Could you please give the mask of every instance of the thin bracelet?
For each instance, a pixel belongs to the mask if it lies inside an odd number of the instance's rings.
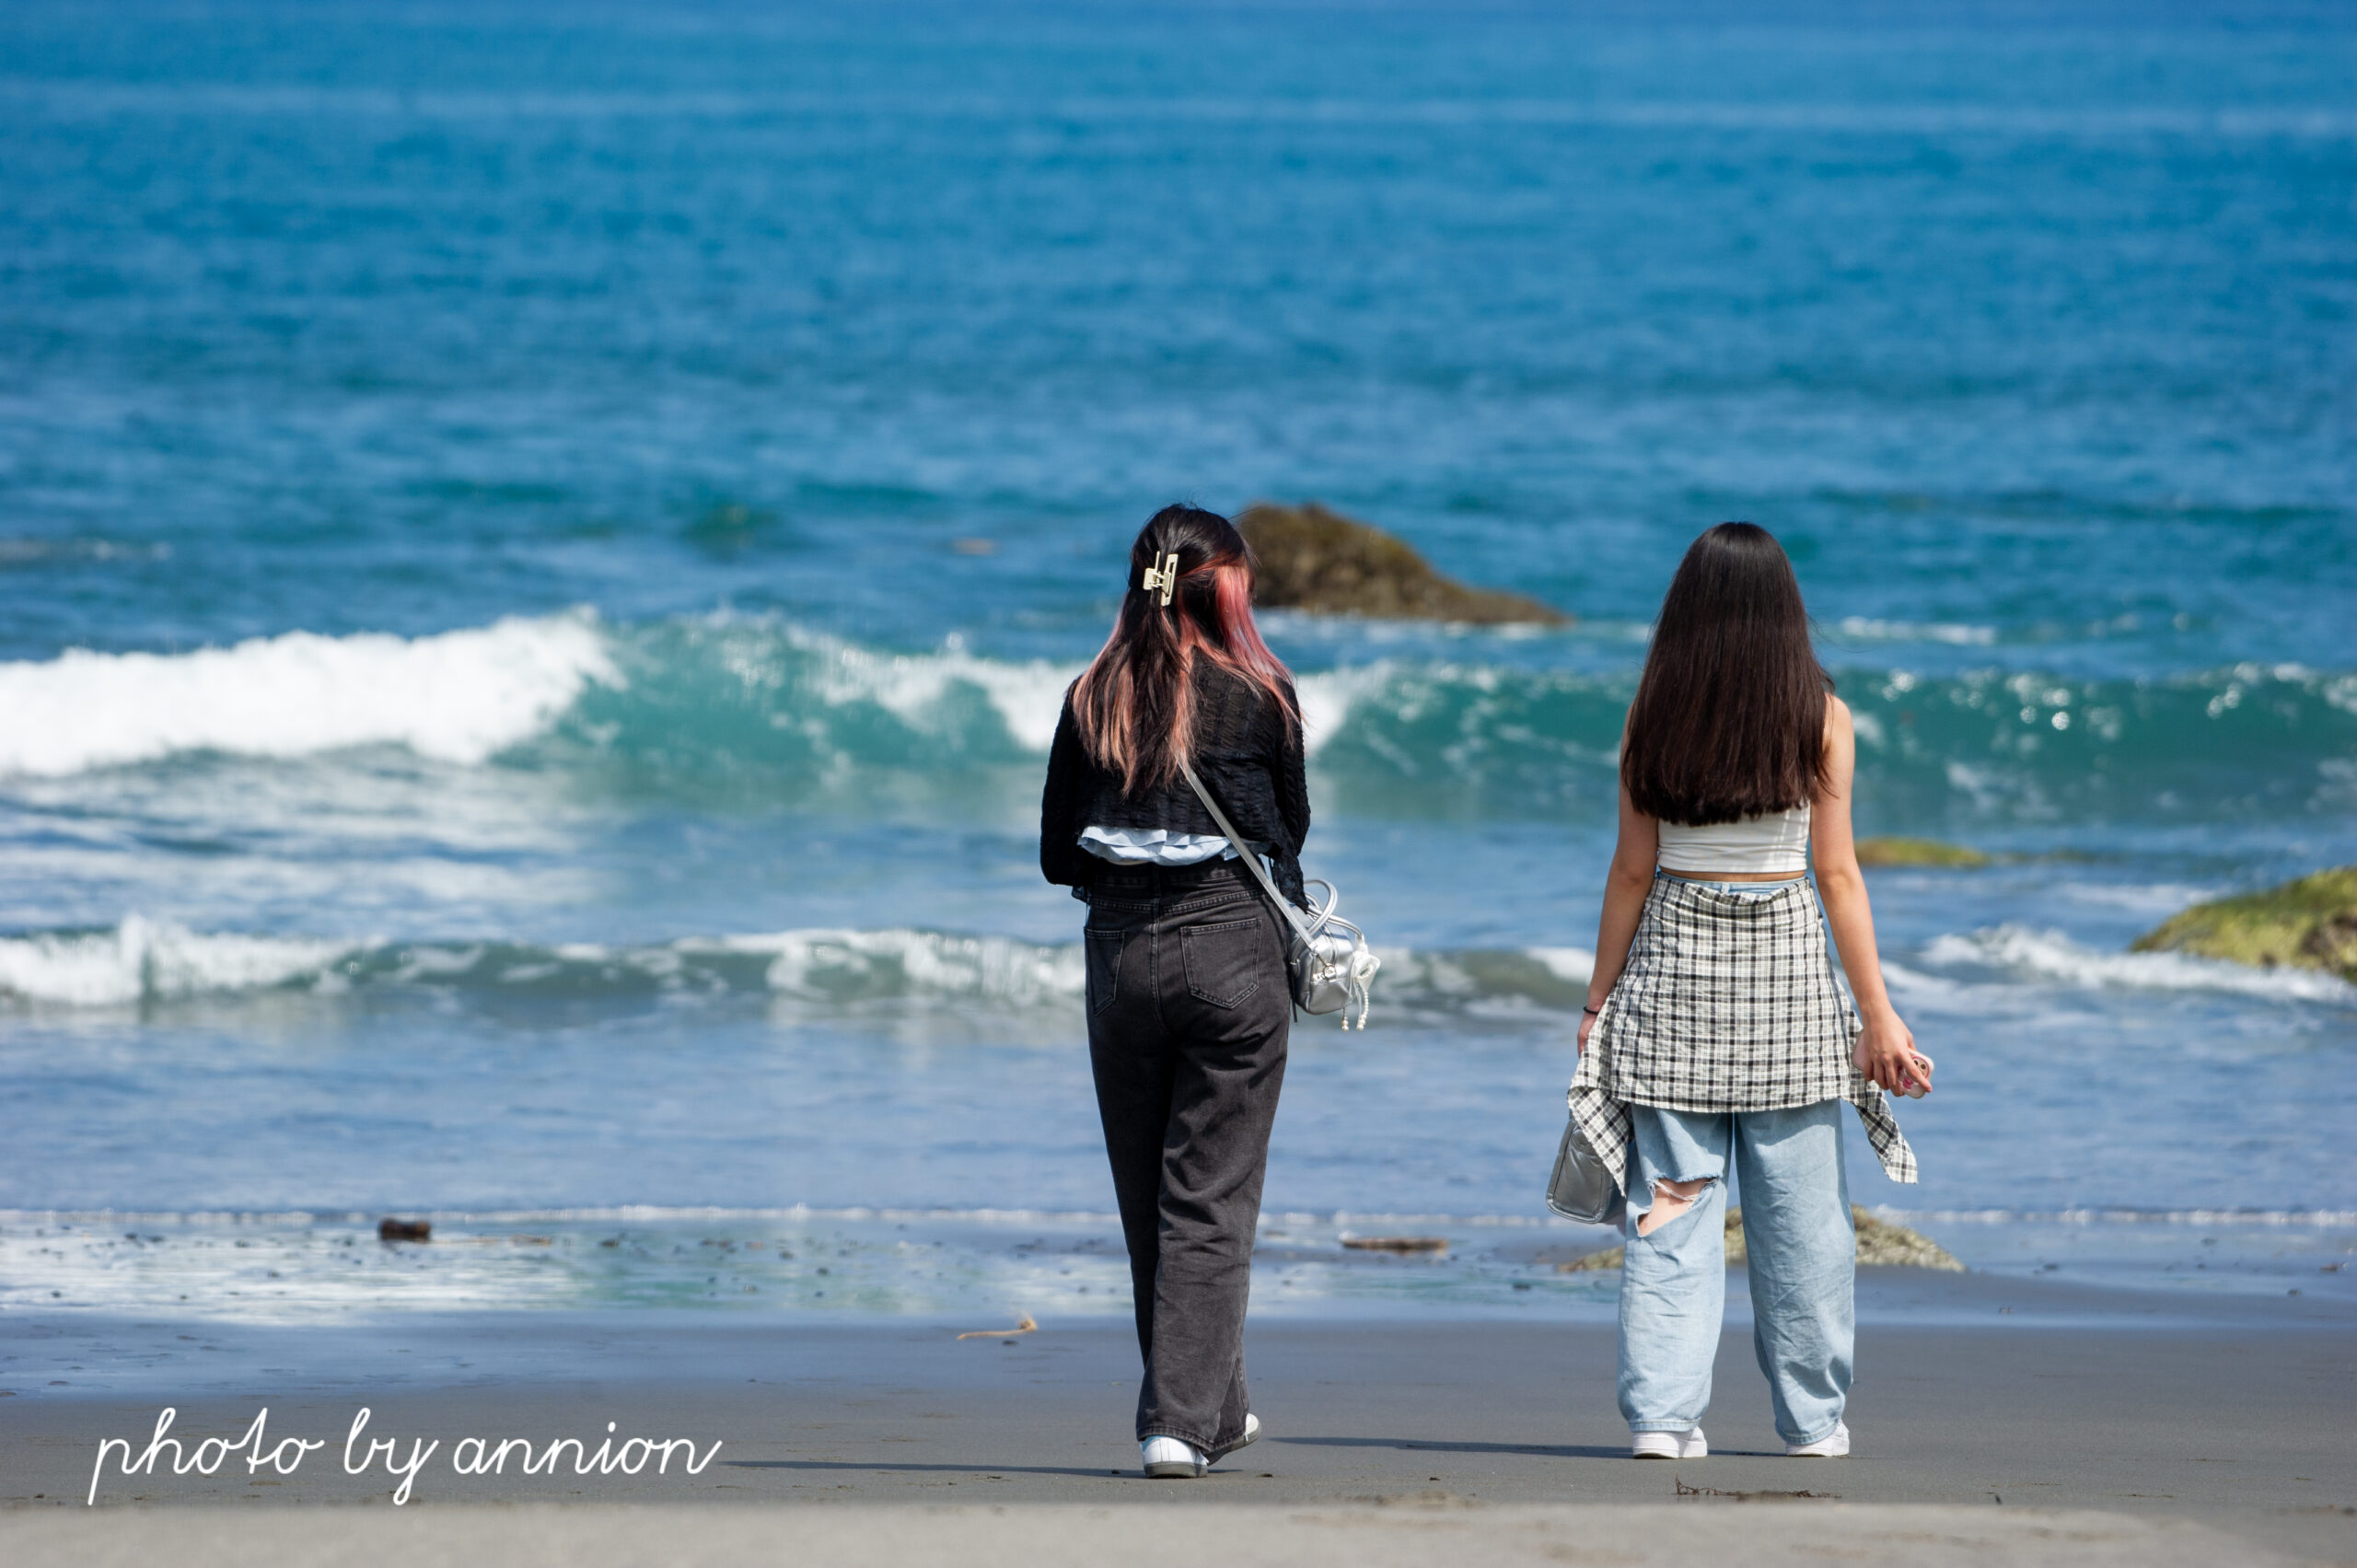
[[[1589,1007],[1584,1006],[1583,1010],[1585,1014],[1593,1016],[1600,1015],[1601,1007]]]

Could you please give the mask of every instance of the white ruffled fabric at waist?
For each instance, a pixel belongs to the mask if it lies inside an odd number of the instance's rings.
[[[1235,858],[1235,850],[1225,836],[1146,829],[1089,825],[1078,836],[1079,846],[1088,854],[1113,864],[1185,866],[1218,858]]]

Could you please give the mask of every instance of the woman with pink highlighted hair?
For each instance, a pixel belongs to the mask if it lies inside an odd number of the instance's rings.
[[[1177,505],[1156,513],[1132,544],[1122,606],[1109,643],[1068,692],[1051,755],[1042,810],[1041,868],[1086,901],[1086,1002],[1094,1080],[1132,1268],[1138,1333],[1145,1365],[1135,1424],[1148,1477],[1196,1477],[1260,1434],[1248,1406],[1242,1350],[1250,1263],[1270,1135],[1283,1074],[1292,1004],[1285,968],[1286,925],[1188,783],[1180,764],[1189,764],[1290,899],[1302,901],[1299,854],[1309,825],[1299,706],[1289,674],[1263,642],[1251,617],[1252,566],[1246,542],[1225,517]]]

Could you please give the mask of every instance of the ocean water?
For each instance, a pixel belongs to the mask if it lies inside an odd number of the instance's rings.
[[[1970,842],[1993,867],[1873,874],[1887,971],[1941,1086],[1901,1111],[1925,1179],[1896,1189],[1853,1147],[1852,1187],[1982,1267],[2182,1287],[2345,1293],[2357,1230],[2357,989],[2126,947],[2184,904],[2357,857],[2357,27],[2336,6],[1544,8],[21,4],[0,15],[0,1307],[319,1316],[425,1306],[724,1306],[822,1313],[1127,1310],[1085,1059],[1077,907],[1036,873],[1037,790],[1061,690],[1105,634],[1135,525],[1165,501],[1315,497],[1401,533],[1448,572],[1548,598],[1579,620],[1544,633],[1269,616],[1309,707],[1316,827],[1307,856],[1385,951],[1371,1030],[1301,1024],[1270,1171],[1260,1300],[1275,1310],[1573,1310],[1609,1283],[1551,1264],[1596,1239],[1540,1216],[1612,826],[1613,747],[1661,589],[1695,531],[1746,517],[1785,540],[1861,734],[1860,830]],[[1366,1258],[1341,1238],[1403,1228],[1452,1239],[1445,1260]],[[378,1252],[368,1224],[387,1213],[434,1214],[451,1246]]]

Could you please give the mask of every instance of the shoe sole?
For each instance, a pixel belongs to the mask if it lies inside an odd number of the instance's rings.
[[[1203,1471],[1190,1463],[1173,1461],[1161,1461],[1144,1466],[1144,1473],[1147,1479],[1200,1479]]]

